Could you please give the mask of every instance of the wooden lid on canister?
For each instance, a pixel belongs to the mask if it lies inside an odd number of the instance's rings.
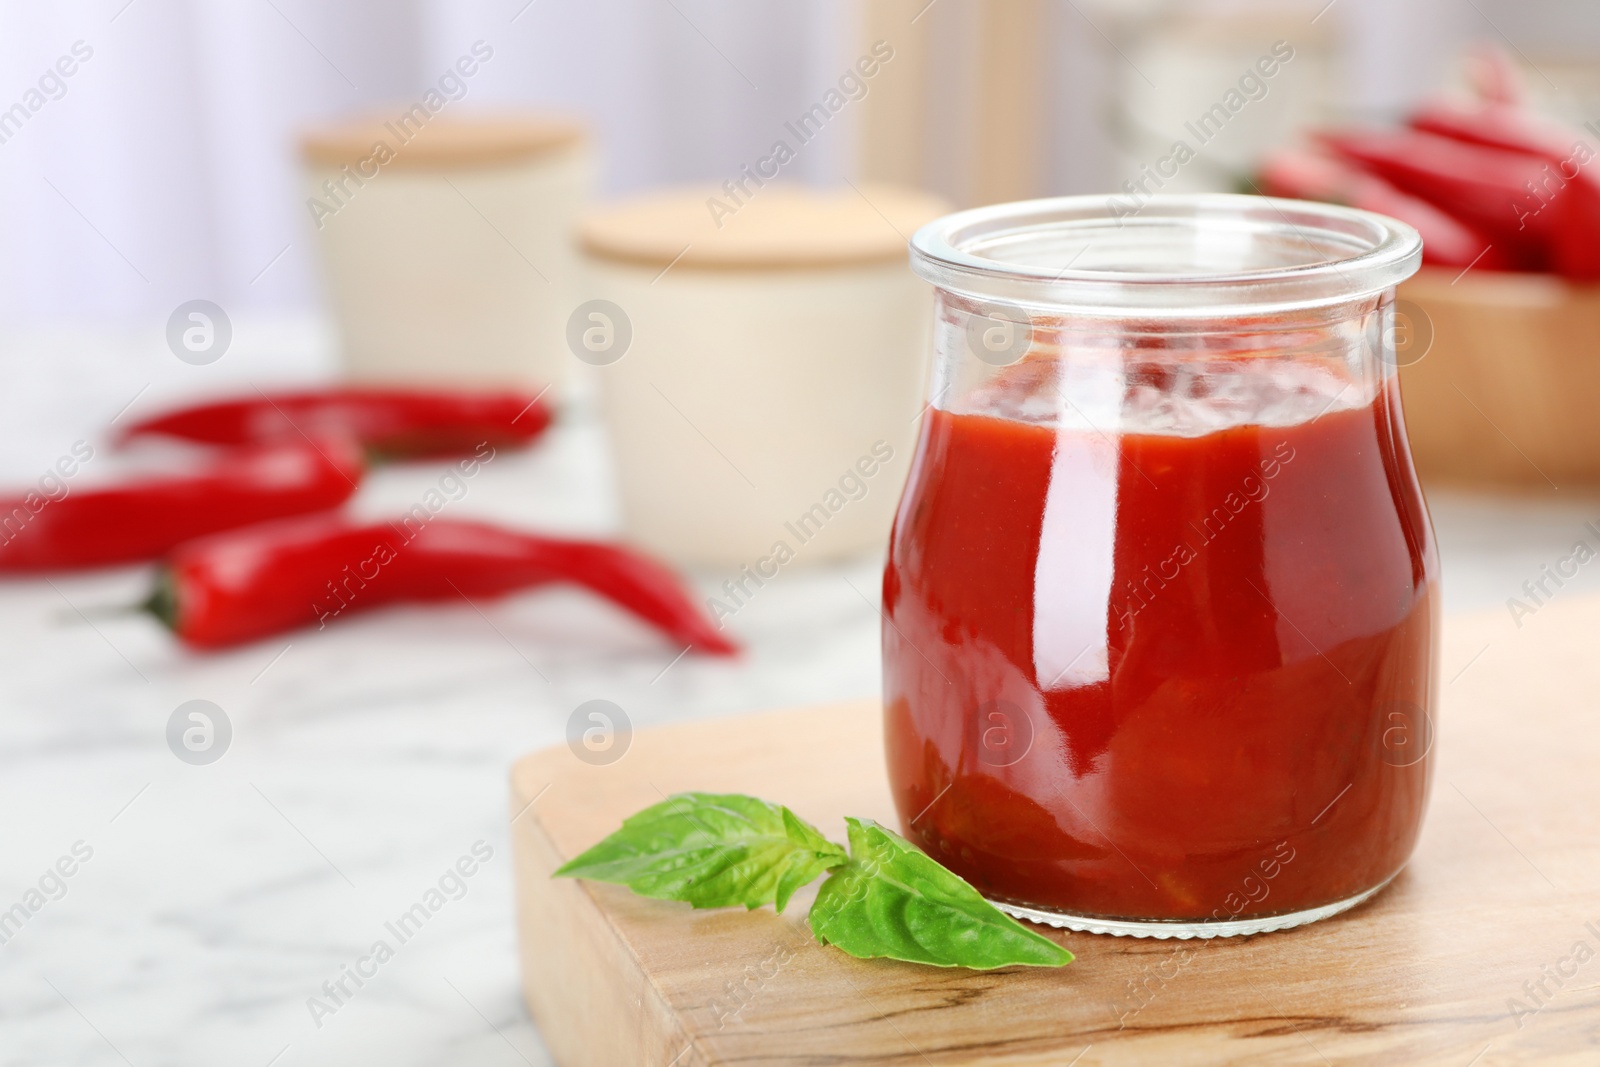
[[[768,269],[845,266],[906,259],[909,236],[924,224],[952,209],[936,195],[912,188],[862,183],[832,188],[769,184],[758,188],[747,181],[748,194],[731,195],[727,189],[708,186],[673,189],[639,197],[591,211],[580,224],[579,241],[586,254],[599,259],[657,268]]]
[[[385,145],[390,155],[382,166],[441,169],[518,163],[582,145],[587,133],[583,125],[574,119],[534,113],[496,113],[464,117],[447,114],[432,115],[420,104],[410,110],[349,120],[308,131],[302,139],[302,156],[309,164],[338,168],[368,160]]]

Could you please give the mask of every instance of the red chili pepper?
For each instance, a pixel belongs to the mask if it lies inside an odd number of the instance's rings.
[[[1552,267],[1567,277],[1584,280],[1600,279],[1600,177],[1595,171],[1596,151],[1579,133],[1522,108],[1504,103],[1464,104],[1440,101],[1425,106],[1410,120],[1412,128],[1467,144],[1520,153],[1538,162],[1538,174],[1523,187],[1529,209],[1540,215],[1560,203],[1563,227],[1555,236]]]
[[[1542,209],[1526,186],[1541,179],[1542,167],[1538,160],[1519,152],[1466,143],[1417,130],[1403,129],[1370,132],[1350,131],[1329,132],[1318,135],[1333,151],[1480,230],[1525,269],[1550,270],[1573,240],[1568,202],[1560,196]]]
[[[1424,261],[1434,265],[1464,267],[1475,263],[1484,270],[1508,269],[1515,264],[1506,252],[1493,246],[1484,235],[1424,200],[1401,191],[1386,180],[1321,153],[1290,149],[1273,153],[1263,162],[1258,180],[1263,192],[1270,195],[1337,203],[1384,214],[1413,226],[1422,235]]]
[[[274,393],[185,407],[134,424],[123,433],[123,440],[153,434],[227,446],[333,434],[352,436],[374,454],[388,459],[466,455],[485,442],[497,448],[525,445],[544,431],[551,421],[551,410],[536,397],[513,392],[457,392],[426,389],[356,387]]]
[[[1583,140],[1580,134],[1523,108],[1503,103],[1468,103],[1442,99],[1427,103],[1410,118],[1409,125],[1413,128],[1465,142],[1560,159],[1572,156]],[[1593,150],[1577,153],[1592,159]]]
[[[438,519],[427,522],[355,524],[339,516],[315,516],[224,533],[179,547],[165,563],[157,591],[146,606],[188,644],[213,649],[313,624],[320,627],[342,615],[397,602],[492,597],[561,580],[582,585],[650,623],[675,640],[709,653],[732,654],[738,647],[718,632],[668,568],[632,550],[604,543],[550,538],[478,523]]]
[[[124,563],[155,558],[188,540],[243,525],[337,507],[352,495],[363,472],[360,450],[350,441],[330,440],[246,447],[210,456],[192,471],[136,479],[110,487],[71,490],[53,501],[36,492],[0,501],[0,572],[33,571]]]

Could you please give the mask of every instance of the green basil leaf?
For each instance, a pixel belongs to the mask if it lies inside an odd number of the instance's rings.
[[[1073,961],[1072,953],[994,908],[970,885],[898,835],[869,820],[848,819],[851,862],[833,872],[823,884],[808,916],[816,939],[860,958],[884,957],[937,966],[988,969],[1019,964],[1056,967]]]
[[[743,905],[751,909],[772,902],[781,913],[793,893],[825,871],[847,861],[846,852],[788,809],[747,795],[695,793],[678,794],[626,819],[621,829],[556,870],[555,875],[623,884],[645,897],[689,902],[698,909]]]

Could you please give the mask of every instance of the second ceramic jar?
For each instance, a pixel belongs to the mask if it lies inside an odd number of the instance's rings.
[[[929,290],[908,268],[906,236],[945,209],[937,198],[912,190],[864,186],[833,191],[769,186],[737,199],[716,188],[676,190],[617,205],[589,216],[580,229],[589,297],[568,322],[568,344],[581,360],[601,367],[607,420],[619,470],[624,518],[630,538],[681,563],[726,568],[745,595],[792,562],[818,562],[884,547],[919,411],[931,306]]]

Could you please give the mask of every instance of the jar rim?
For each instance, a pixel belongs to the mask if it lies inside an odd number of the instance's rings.
[[[1268,314],[1347,302],[1378,294],[1414,274],[1421,262],[1422,239],[1414,228],[1384,215],[1337,205],[1246,194],[1157,194],[1138,200],[1126,196],[1085,195],[1003,203],[953,213],[926,224],[910,241],[912,270],[938,287],[979,300],[999,300],[1081,314],[1174,317]]]

